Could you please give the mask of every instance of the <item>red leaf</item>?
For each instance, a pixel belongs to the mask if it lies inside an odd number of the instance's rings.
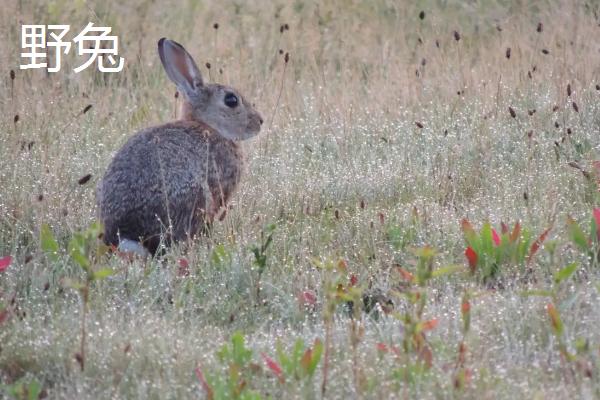
[[[384,353],[388,352],[388,349],[386,345],[385,344],[380,342],[376,344],[377,350],[382,353]]]
[[[412,282],[414,281],[414,277],[413,274],[401,267],[397,267],[397,269],[403,279],[408,282]]]
[[[512,243],[516,242],[519,238],[521,229],[520,223],[518,222],[516,223],[515,224],[512,233],[511,233],[509,238],[511,243]]]
[[[284,378],[282,369],[277,362],[262,352],[262,356],[268,368],[277,376],[279,380],[283,383]]]
[[[551,226],[544,231],[532,245],[528,256],[527,261],[528,265],[532,261],[534,256],[543,242],[544,242],[547,236],[552,228],[552,226]]]
[[[306,305],[313,306],[317,303],[317,298],[315,294],[311,291],[302,291],[298,297],[298,299],[301,304],[302,305]]]
[[[492,238],[496,246],[499,246],[501,241],[501,240],[498,234],[495,229],[492,228]]]
[[[600,241],[600,208],[594,208],[593,213],[593,215],[596,227],[596,234],[599,241]]]
[[[468,314],[470,311],[470,307],[471,309],[470,303],[468,300],[464,300],[461,305],[461,310],[462,314]]]
[[[476,234],[472,226],[469,221],[465,218],[461,220],[461,225],[463,232],[467,238],[469,238]]]
[[[181,257],[178,261],[179,265],[178,270],[178,276],[189,276],[190,274],[189,263],[186,258]]]
[[[6,256],[2,258],[0,258],[0,272],[4,272],[12,262],[12,257],[10,256]]]
[[[358,282],[358,279],[356,275],[354,274],[353,273],[350,277],[350,282],[351,286],[356,286]]]
[[[438,324],[438,319],[432,319],[424,322],[422,327],[423,331],[433,330]]]
[[[471,273],[474,273],[477,265],[478,257],[477,253],[470,247],[466,247],[468,248],[465,251],[465,255],[468,261],[469,266]]]
[[[200,366],[195,369],[195,373],[202,387],[206,393],[207,397],[207,399],[212,400],[213,398],[213,393],[212,389],[208,384],[204,376],[200,367]]]
[[[3,309],[5,310],[0,311],[0,325],[4,323],[8,318],[9,317],[9,313],[8,309]]]

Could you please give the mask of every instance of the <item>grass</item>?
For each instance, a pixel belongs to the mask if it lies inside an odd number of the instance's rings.
[[[4,395],[23,398],[32,393],[50,398],[200,398],[207,395],[199,371],[217,399],[217,385],[234,385],[230,394],[278,398],[594,398],[600,396],[600,280],[594,227],[586,228],[599,201],[595,161],[600,160],[600,63],[598,2],[404,2],[337,0],[322,2],[253,2],[55,1],[5,0],[0,10],[0,253],[13,259],[0,278],[0,378]],[[212,235],[172,249],[161,259],[129,263],[119,258],[86,256],[96,270],[107,267],[115,274],[88,282],[87,302],[75,282],[86,282],[86,273],[65,250],[75,233],[85,231],[96,218],[94,187],[115,152],[135,130],[175,118],[174,88],[160,67],[155,46],[162,35],[180,41],[194,55],[207,79],[237,86],[265,117],[266,127],[257,139],[247,144],[248,169],[225,220],[217,224]],[[69,23],[74,35],[90,21],[113,28],[127,63],[119,74],[71,71],[84,60],[70,53],[58,74],[20,70],[20,23]],[[479,235],[486,221],[500,233],[502,220],[512,228],[517,221],[531,233],[531,243],[547,228],[553,228],[530,262],[506,255],[494,277],[482,276],[483,267],[470,274],[461,222],[466,217]],[[309,350],[317,338],[326,347],[313,374],[279,376],[264,356],[281,366],[277,344],[289,355],[298,337]],[[56,258],[43,249],[39,233],[47,223],[61,250]],[[77,361],[85,308],[85,368]],[[446,268],[454,272],[419,280],[410,278]],[[556,280],[557,273],[574,262],[577,266],[572,275]],[[491,247],[479,252],[487,264],[498,253]],[[376,308],[360,304],[363,295],[380,300]],[[576,234],[568,216],[579,222],[583,236]],[[435,249],[435,256],[422,258],[425,245]],[[231,342],[241,331],[246,348]],[[218,349],[228,343],[238,357]],[[77,184],[85,174],[93,175],[89,183]]]

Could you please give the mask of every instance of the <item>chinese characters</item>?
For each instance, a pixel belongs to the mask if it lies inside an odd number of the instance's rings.
[[[21,38],[21,46],[23,51],[20,56],[28,62],[20,65],[20,69],[46,68],[48,72],[58,72],[61,68],[61,56],[69,53],[71,46],[71,41],[66,41],[65,37],[70,29],[70,25],[22,25]],[[81,32],[71,40],[76,46],[78,55],[87,57],[86,61],[74,69],[74,73],[79,73],[95,63],[99,72],[120,72],[124,65],[124,58],[118,55],[118,36],[110,35],[112,28],[108,27],[95,27],[91,21]],[[49,58],[53,58],[53,63],[48,62]]]

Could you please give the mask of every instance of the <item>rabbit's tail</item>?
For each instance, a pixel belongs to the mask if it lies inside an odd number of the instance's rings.
[[[124,238],[119,241],[118,247],[117,247],[120,252],[129,253],[140,256],[140,257],[145,258],[149,257],[151,254],[140,242]]]

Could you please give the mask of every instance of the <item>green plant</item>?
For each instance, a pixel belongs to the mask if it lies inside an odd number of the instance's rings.
[[[476,232],[468,220],[464,218],[461,223],[463,233],[467,246],[465,253],[471,273],[476,274],[485,282],[498,276],[502,267],[517,265],[524,268],[525,264],[530,264],[538,250],[549,234],[551,227],[547,229],[532,243],[532,234],[526,229],[522,228],[519,222],[515,223],[511,231],[507,225],[502,223],[500,236],[489,222],[484,223],[480,231]]]
[[[276,224],[268,224],[261,232],[260,243],[251,246],[251,250],[254,255],[253,263],[257,268],[256,291],[256,298],[257,302],[260,301],[261,279],[267,265],[267,251],[272,242],[273,234],[276,228]]]
[[[361,334],[358,328],[358,323],[356,319],[361,317],[362,289],[356,286],[357,278],[353,275],[348,278],[348,273],[347,262],[341,258],[336,261],[330,259],[323,261],[313,258],[313,265],[322,271],[322,287],[325,298],[323,312],[323,320],[325,328],[325,338],[323,372],[323,378],[321,386],[321,395],[325,396],[327,387],[329,355],[331,350],[331,332],[334,315],[339,305],[352,305],[352,311],[354,318],[350,322],[351,343],[355,354]],[[354,358],[354,366],[355,379],[357,376],[356,355]]]
[[[593,216],[591,220],[588,233],[585,233],[578,223],[574,219],[567,215],[567,229],[569,238],[576,246],[580,250],[586,254],[593,265],[597,265],[600,261],[600,208],[593,208]]]
[[[321,360],[323,349],[323,345],[320,339],[315,340],[312,347],[306,347],[303,339],[299,338],[292,347],[290,352],[286,353],[280,340],[276,345],[276,360],[275,360],[263,353],[262,356],[266,366],[278,379],[279,383],[283,385],[290,384],[294,385],[301,384],[304,397],[309,398],[315,396],[312,392],[312,379]]]
[[[551,331],[557,342],[558,352],[565,371],[565,378],[576,377],[577,371],[584,377],[591,378],[598,373],[593,369],[594,361],[594,356],[588,340],[583,338],[578,338],[570,343],[565,332],[566,329],[563,323],[560,308],[561,304],[569,303],[570,301],[561,301],[562,285],[574,275],[578,268],[578,263],[571,263],[566,266],[555,273],[553,279],[550,289],[528,291],[524,293],[527,296],[540,296],[548,298],[548,303],[546,305],[546,311],[548,318]],[[575,349],[574,353],[571,349]]]
[[[394,318],[402,322],[403,332],[402,346],[398,354],[401,361],[401,366],[395,369],[393,374],[396,379],[409,383],[414,381],[416,377],[424,374],[431,368],[433,359],[433,351],[426,339],[426,333],[437,326],[438,319],[424,320],[424,313],[428,298],[428,283],[433,278],[453,273],[462,270],[462,266],[452,265],[434,270],[434,260],[436,253],[432,247],[425,246],[421,248],[411,249],[416,258],[416,266],[413,273],[402,267],[397,267],[397,271],[405,285],[402,291],[397,290],[393,292],[396,297],[406,302],[407,306],[404,313],[393,313]]]
[[[88,308],[90,288],[93,283],[104,279],[114,274],[112,269],[104,267],[98,267],[102,261],[104,256],[110,251],[110,247],[106,245],[99,239],[103,231],[101,224],[97,223],[92,223],[85,231],[74,233],[67,246],[67,253],[69,257],[85,274],[83,279],[69,278],[63,279],[63,285],[71,288],[77,290],[80,296],[82,306],[81,315],[80,335],[81,335],[79,352],[74,355],[80,366],[83,371],[85,367],[85,355],[86,317]],[[40,239],[42,248],[49,258],[54,261],[58,259],[60,252],[60,248],[50,228],[47,224],[43,224],[41,228]]]
[[[244,400],[259,400],[263,397],[251,388],[255,373],[261,370],[259,365],[252,362],[253,356],[253,352],[245,346],[243,333],[236,332],[232,335],[230,343],[224,344],[216,353],[218,361],[225,367],[226,374],[216,373],[205,373],[200,366],[196,368],[195,373],[203,388],[209,400],[237,399]]]
[[[33,379],[28,381],[24,378],[22,378],[11,384],[5,384],[0,386],[6,394],[16,400],[37,400],[41,398],[45,397],[45,392],[41,384],[37,380]]]

